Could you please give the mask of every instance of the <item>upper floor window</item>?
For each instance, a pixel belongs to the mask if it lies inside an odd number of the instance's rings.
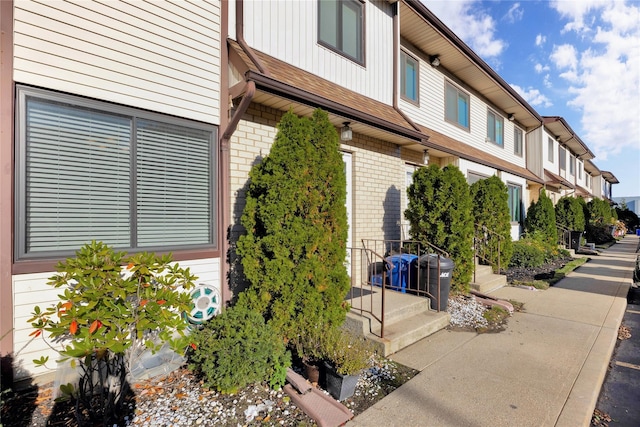
[[[470,99],[469,95],[463,92],[447,81],[445,91],[445,119],[450,122],[452,122],[468,130],[470,127]]]
[[[578,179],[581,180],[582,180],[583,163],[581,162],[579,162],[578,165]]]
[[[418,93],[419,85],[419,64],[417,60],[402,50],[400,54],[401,64],[401,76],[400,80],[401,90],[401,96],[406,99],[414,103],[418,104],[419,100],[419,91]]]
[[[200,247],[213,248],[216,242],[215,197],[215,152],[216,130],[213,126],[126,107],[45,91],[18,87],[17,170],[20,178],[16,185],[16,216],[25,220],[18,222],[15,235],[17,258],[49,257],[54,258],[72,254],[86,242],[100,240],[117,249],[150,251]]]
[[[552,163],[554,162],[554,141],[552,138],[548,138],[548,145],[547,149],[548,155],[548,161]]]
[[[559,161],[559,166],[560,170],[566,170],[566,151],[564,148],[560,147],[559,150],[559,157],[558,155]]]
[[[491,142],[500,146],[504,146],[504,121],[503,117],[497,114],[490,110],[487,110],[487,139]]]
[[[569,162],[569,172],[571,175],[575,175],[575,157],[572,155],[570,155]]]
[[[523,156],[523,132],[520,128],[514,127],[514,154],[521,157]]]
[[[481,180],[489,178],[487,176],[477,173],[472,172],[468,172],[467,181],[468,185],[471,185]]]
[[[318,4],[319,6],[318,38],[320,43],[333,49],[361,64],[364,64],[364,4],[358,0],[319,0]]]

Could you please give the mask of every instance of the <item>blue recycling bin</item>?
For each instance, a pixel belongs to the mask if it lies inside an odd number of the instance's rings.
[[[640,228],[636,228],[635,232],[636,230],[636,235],[639,236],[640,236]]]
[[[418,256],[414,254],[400,254],[387,257],[386,260],[394,267],[387,273],[389,277],[389,286],[391,289],[405,293],[410,280],[411,269],[411,265],[417,263]]]

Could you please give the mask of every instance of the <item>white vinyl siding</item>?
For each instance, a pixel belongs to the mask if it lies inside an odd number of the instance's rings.
[[[362,2],[365,22],[364,49],[365,54],[364,65],[359,64],[330,48],[318,43],[318,1],[298,1],[260,0],[262,1],[244,1],[244,36],[251,47],[348,89],[389,105],[393,104],[393,19],[392,10],[395,6],[384,0],[377,0]],[[230,29],[232,35],[234,28],[234,16],[231,16]]]
[[[195,1],[165,2],[72,0],[49,2],[21,1],[15,3],[14,66],[14,80],[19,83],[30,84],[188,118],[219,125],[220,85],[220,3]]]
[[[19,119],[17,123],[18,148],[17,153],[17,217],[23,219],[17,225],[17,257],[70,255],[87,241],[99,240],[120,249],[215,246],[215,190],[212,177],[216,176],[215,146],[216,132],[215,127],[125,107],[19,86],[17,109]]]

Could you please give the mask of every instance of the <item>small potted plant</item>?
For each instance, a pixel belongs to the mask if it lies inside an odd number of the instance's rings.
[[[323,339],[324,329],[321,325],[309,325],[301,327],[297,335],[290,340],[291,347],[294,353],[300,360],[304,366],[307,379],[313,384],[319,384],[320,367],[323,356],[322,343]]]
[[[325,388],[333,397],[340,401],[350,397],[354,394],[356,385],[362,371],[369,366],[371,358],[374,352],[373,348],[366,339],[346,330],[340,328],[327,330],[323,336],[323,354],[325,373]]]

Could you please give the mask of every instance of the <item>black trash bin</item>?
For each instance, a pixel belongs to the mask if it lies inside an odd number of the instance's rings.
[[[425,291],[434,296],[430,298],[430,305],[431,309],[438,310],[438,304],[438,279],[440,282],[440,292],[439,296],[440,310],[443,311],[447,309],[449,293],[450,291],[452,274],[454,267],[454,263],[451,259],[435,254],[422,255],[418,260],[418,290]],[[438,260],[440,270],[438,273]]]
[[[580,244],[582,233],[581,231],[571,231],[570,234],[571,243],[570,248],[577,252],[580,248]]]

